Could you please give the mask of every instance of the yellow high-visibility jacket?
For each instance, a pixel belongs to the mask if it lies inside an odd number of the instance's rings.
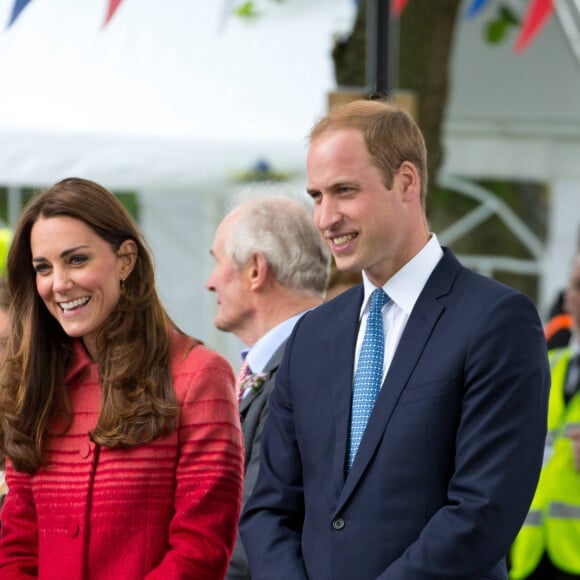
[[[510,579],[519,580],[527,578],[537,567],[544,553],[547,553],[552,563],[563,571],[573,574],[580,574],[580,473],[575,469],[571,439],[567,436],[571,428],[580,427],[580,393],[576,393],[566,406],[564,398],[564,387],[568,365],[572,354],[570,348],[553,350],[550,354],[551,374],[552,381],[550,393],[548,415],[548,433],[544,461],[537,489],[527,517],[511,548],[510,557]]]

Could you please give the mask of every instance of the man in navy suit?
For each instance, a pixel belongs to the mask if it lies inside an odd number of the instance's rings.
[[[359,100],[334,110],[313,127],[307,159],[308,191],[314,202],[314,217],[341,270],[363,272],[363,283],[305,315],[293,330],[279,371],[264,432],[259,479],[242,515],[241,531],[253,579],[368,580],[503,579],[507,578],[505,556],[526,515],[540,472],[546,429],[549,370],[542,327],[534,304],[523,294],[464,268],[430,231],[424,210],[427,187],[426,152],[423,138],[413,118],[389,103]],[[378,287],[389,297],[381,312],[384,340],[376,351],[382,358],[380,389],[352,465],[348,457],[352,447],[350,421],[356,372],[368,319],[370,295]]]
[[[291,191],[280,183],[252,188],[250,197],[241,196],[243,200],[226,215],[217,228],[211,251],[215,264],[205,286],[217,294],[218,306],[215,324],[219,329],[235,334],[247,347],[243,350],[244,366],[252,373],[239,382],[239,408],[245,448],[243,505],[251,494],[258,475],[261,440],[264,424],[269,412],[268,402],[287,339],[296,323],[304,313],[322,303],[329,278],[330,254],[319,234],[307,206],[288,195]],[[226,580],[249,580],[250,576],[247,559],[242,542],[238,536],[226,576]]]

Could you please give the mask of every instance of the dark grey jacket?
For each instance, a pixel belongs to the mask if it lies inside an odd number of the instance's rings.
[[[268,401],[275,383],[276,372],[281,362],[286,344],[285,340],[271,358],[263,371],[269,375],[267,380],[257,392],[252,392],[245,396],[241,402],[239,408],[245,447],[245,469],[242,508],[254,489],[259,469],[261,440],[264,424],[269,411]],[[246,553],[238,532],[233,553],[226,576],[226,580],[247,580],[251,579]]]

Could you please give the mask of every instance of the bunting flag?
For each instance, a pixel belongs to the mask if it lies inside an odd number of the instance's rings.
[[[109,0],[109,2],[107,14],[105,20],[103,24],[103,28],[106,27],[112,18],[120,4],[122,0]]]
[[[519,53],[524,51],[548,20],[554,9],[553,0],[530,0],[529,6],[514,47],[514,52]]]
[[[481,10],[488,2],[488,0],[472,0],[468,9],[466,13],[466,18],[471,19],[475,18]]]
[[[400,16],[404,10],[409,1],[410,0],[391,0],[390,8],[391,10],[391,14],[395,16]]]
[[[10,28],[22,11],[31,0],[16,0],[13,7],[11,16],[6,29]]]

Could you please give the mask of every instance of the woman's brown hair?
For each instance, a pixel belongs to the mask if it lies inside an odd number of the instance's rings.
[[[67,216],[82,221],[117,252],[123,241],[132,239],[138,248],[135,267],[125,282],[126,292],[122,293],[118,305],[99,333],[97,344],[103,396],[101,410],[97,425],[91,435],[96,443],[108,447],[129,447],[146,443],[175,429],[177,408],[169,367],[169,328],[172,324],[157,295],[152,258],[138,229],[129,214],[114,195],[96,183],[85,179],[67,178],[28,202],[16,224],[8,257],[7,275],[13,300],[11,311],[11,336],[7,360],[0,374],[0,409],[1,449],[12,461],[17,470],[33,473],[42,465],[47,430],[51,421],[64,416],[68,422],[71,415],[70,403],[65,383],[65,374],[73,353],[72,340],[49,312],[37,293],[30,243],[32,226],[41,217]]]

